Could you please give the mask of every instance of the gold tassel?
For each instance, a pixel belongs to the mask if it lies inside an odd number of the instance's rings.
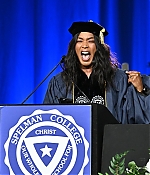
[[[104,44],[104,34],[103,33],[105,32],[105,28],[103,28],[100,32],[100,36],[99,34],[101,44]]]
[[[75,89],[74,84],[72,81],[72,94],[73,104],[75,103],[74,94],[75,96],[74,91],[74,87]]]

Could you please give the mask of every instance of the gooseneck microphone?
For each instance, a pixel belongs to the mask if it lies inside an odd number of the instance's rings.
[[[21,104],[24,104],[35,92],[44,82],[56,69],[63,61],[64,60],[65,56],[61,56],[63,57],[61,59],[58,63],[48,74],[35,88],[25,99]]]

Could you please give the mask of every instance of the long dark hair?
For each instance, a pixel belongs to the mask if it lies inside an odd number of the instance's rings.
[[[104,85],[107,89],[109,86],[113,86],[113,79],[116,69],[118,66],[118,62],[113,53],[111,53],[110,48],[107,44],[101,44],[99,39],[100,38],[94,35],[94,38],[96,46],[96,50],[92,63],[92,69],[91,80],[97,80],[100,87],[104,87]],[[71,89],[72,87],[72,82],[77,83],[78,75],[79,70],[80,72],[80,64],[79,60],[75,51],[75,47],[79,34],[78,32],[72,39],[69,44],[68,51],[68,52],[65,58],[64,57],[63,68],[62,77],[64,80],[68,89]]]

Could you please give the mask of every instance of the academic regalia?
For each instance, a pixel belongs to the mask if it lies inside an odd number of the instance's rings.
[[[99,97],[99,100],[96,102],[100,102],[102,98],[102,104],[104,101],[104,104],[112,114],[118,121],[119,123],[126,124],[133,124],[131,123],[140,124],[146,124],[150,123],[150,95],[145,95],[142,93],[137,92],[133,85],[128,83],[128,78],[124,71],[117,69],[117,70],[114,77],[114,82],[113,80],[114,86],[112,87],[108,87],[106,91],[106,98],[105,95],[105,89],[101,89],[98,85],[96,81],[95,83],[90,86],[90,80],[88,81],[84,75],[81,76],[81,80],[79,80],[80,83],[77,83],[78,89],[76,86],[73,91],[69,92],[67,90],[64,82],[60,73],[55,76],[50,80],[48,88],[45,96],[44,103],[45,104],[57,104],[61,103],[61,99],[65,100],[66,99],[71,99],[71,102],[72,101],[74,97],[76,102],[79,96],[87,97],[91,104],[93,98],[95,97]],[[150,88],[150,77],[145,75],[142,75],[143,84],[149,88]],[[86,86],[90,87],[89,90],[92,90],[93,94],[85,92],[84,88],[84,86]],[[78,88],[83,92],[83,93],[79,92]],[[85,82],[84,80],[85,77]],[[81,82],[83,79],[82,83]],[[101,90],[99,91],[100,88]]]

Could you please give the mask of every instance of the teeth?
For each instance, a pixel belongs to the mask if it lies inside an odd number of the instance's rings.
[[[82,55],[89,55],[90,53],[86,51],[81,52]]]

